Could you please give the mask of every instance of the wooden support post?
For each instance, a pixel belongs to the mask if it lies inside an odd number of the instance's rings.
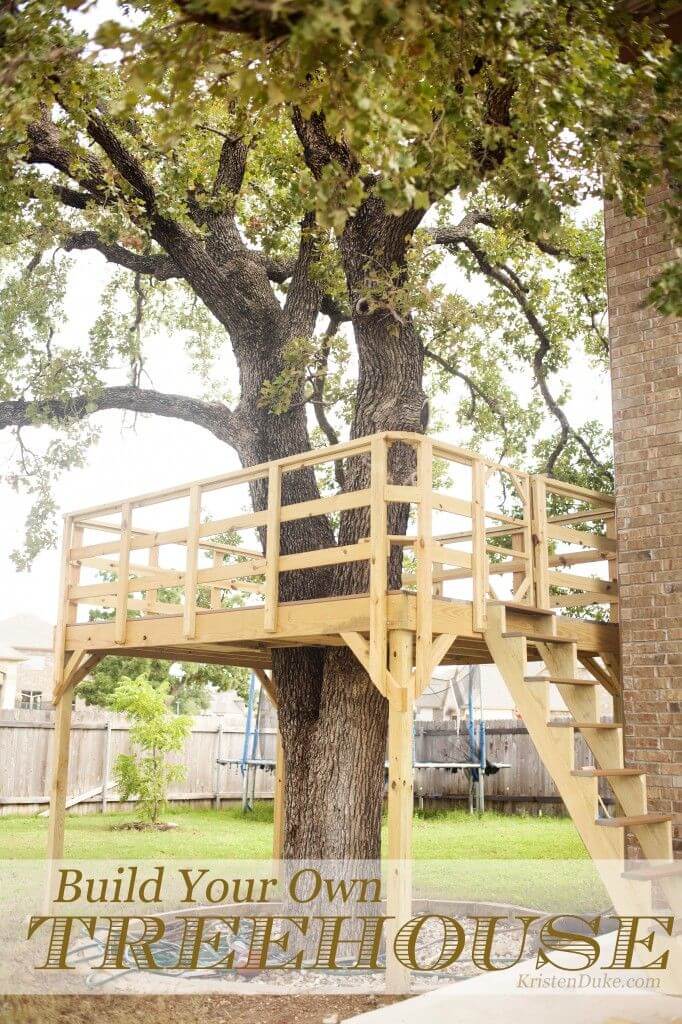
[[[121,508],[121,530],[119,551],[118,578],[115,617],[115,644],[124,644],[126,639],[127,623],[129,573],[131,538],[132,512],[130,502],[125,502]]]
[[[201,515],[201,486],[195,483],[190,489],[189,516],[186,549],[185,598],[183,617],[183,635],[185,639],[195,639],[196,633],[197,594],[200,519]]]
[[[57,860],[63,857],[67,791],[68,783],[70,730],[72,714],[73,688],[69,686],[62,694],[55,707],[55,722],[51,757],[52,765],[50,800],[50,811],[48,827],[48,860]]]
[[[472,613],[473,630],[483,632],[486,624],[487,578],[487,564],[485,522],[485,488],[487,472],[486,464],[481,459],[476,459],[472,468]]]
[[[390,993],[403,993],[409,991],[410,973],[393,955],[393,943],[397,928],[411,918],[412,884],[411,844],[413,807],[413,709],[414,703],[413,632],[405,630],[391,630],[389,637],[389,665],[391,674],[400,688],[405,691],[405,699],[399,700],[389,695],[388,761],[388,842],[387,915],[396,919],[388,922],[387,939],[386,988]]]
[[[281,860],[283,854],[284,844],[285,778],[285,766],[284,753],[281,735],[278,729],[276,740],[275,769],[275,782],[273,820],[273,860]]]
[[[416,583],[417,587],[416,608],[416,641],[415,645],[416,691],[421,693],[430,682],[432,663],[432,600],[433,572],[432,549],[432,468],[433,460],[432,441],[425,437],[420,440],[417,452],[417,477],[420,494],[420,501],[417,514],[418,538],[416,546]]]
[[[72,518],[66,516],[64,524],[60,571],[60,600],[54,639],[53,699],[55,703],[55,722],[51,755],[52,769],[50,787],[50,811],[48,827],[48,860],[58,860],[63,854],[69,758],[69,739],[72,709],[73,686],[64,687],[64,676],[66,665],[66,631],[68,626],[77,620],[77,604],[69,599],[69,588],[78,585],[80,577],[80,565],[73,564],[70,559],[71,550],[82,545],[83,528],[74,526]]]
[[[388,537],[387,504],[385,498],[387,479],[387,446],[384,436],[374,436],[371,441],[370,559],[369,602],[369,674],[374,682],[386,684],[387,616],[388,561],[389,546]]]
[[[550,608],[549,577],[549,562],[547,528],[547,496],[545,480],[539,477],[531,477],[531,482],[533,545],[534,553],[535,601],[536,607],[545,608]]]
[[[264,629],[269,632],[277,631],[278,615],[279,588],[280,531],[281,527],[280,519],[281,497],[281,468],[279,464],[273,463],[269,466],[268,483],[268,503],[266,525],[266,559],[264,609]]]

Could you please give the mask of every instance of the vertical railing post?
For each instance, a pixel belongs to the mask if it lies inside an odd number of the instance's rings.
[[[213,611],[221,608],[221,588],[218,586],[213,586],[210,590],[210,606]],[[217,568],[223,563],[223,552],[214,548],[212,557],[213,567]]]
[[[535,599],[534,588],[534,552],[532,522],[532,502],[530,477],[524,476],[520,495],[523,503],[523,533],[512,534],[512,551],[517,551],[521,555],[524,566],[520,572],[513,575],[513,599],[517,600],[522,599],[527,603],[532,605]],[[525,588],[521,594],[519,594],[520,588]]]
[[[276,632],[278,621],[280,537],[281,479],[281,466],[277,463],[272,463],[269,468],[268,477],[268,500],[266,524],[266,558],[264,608],[264,629],[269,632]]]
[[[421,694],[430,682],[431,664],[433,601],[432,502],[433,487],[432,482],[433,448],[431,438],[423,437],[419,442],[417,449],[417,482],[419,490],[419,501],[417,515],[416,580],[417,591],[416,600],[416,651],[415,655],[416,677],[416,692]]]
[[[145,601],[146,610],[153,615],[158,599],[158,593],[157,586],[147,589]],[[148,564],[152,569],[157,569],[159,565],[159,545],[152,545],[149,550]]]
[[[474,631],[483,632],[486,626],[486,613],[488,565],[486,549],[485,514],[485,490],[487,471],[486,463],[477,458],[472,465],[472,589],[472,623]]]
[[[189,516],[186,546],[185,599],[183,618],[183,634],[185,639],[193,639],[196,635],[197,594],[200,520],[201,514],[201,487],[197,484],[193,484],[190,489]]]
[[[369,674],[376,685],[385,683],[387,664],[387,621],[388,559],[389,553],[386,493],[387,477],[387,443],[384,435],[377,435],[371,438],[370,505],[370,536],[369,621],[370,625],[369,648]]]
[[[127,625],[127,614],[129,591],[129,573],[132,514],[131,503],[125,502],[121,507],[121,527],[119,551],[118,578],[115,617],[115,644],[124,644],[126,639]]]
[[[541,477],[533,476],[531,480],[533,545],[534,551],[535,601],[537,608],[549,608],[550,601],[549,586],[549,564],[547,526],[547,494],[545,480]]]

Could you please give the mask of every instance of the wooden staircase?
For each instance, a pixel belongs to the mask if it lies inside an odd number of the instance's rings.
[[[543,762],[550,773],[591,857],[596,861],[599,873],[618,913],[651,914],[651,881],[659,884],[673,912],[682,915],[682,876],[679,863],[673,860],[671,816],[648,812],[646,776],[640,771],[624,767],[622,723],[599,722],[599,680],[578,677],[577,642],[556,637],[556,616],[551,610],[537,610],[537,628],[527,633],[507,631],[507,605],[503,602],[490,602],[487,607],[486,642],[494,661],[502,675]],[[625,832],[631,832],[639,842],[645,859],[638,876],[636,860],[625,872]],[[571,715],[569,720],[553,721],[550,716],[550,684],[556,685]],[[583,767],[575,765],[575,732],[581,733],[594,757],[595,765]],[[617,816],[607,816],[598,794],[599,779],[607,779],[619,810]],[[528,675],[527,648],[531,646],[539,652],[548,671],[544,676]]]

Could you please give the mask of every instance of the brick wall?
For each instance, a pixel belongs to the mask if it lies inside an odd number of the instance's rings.
[[[646,305],[647,288],[663,264],[681,256],[672,245],[660,211],[667,192],[661,188],[649,196],[645,216],[630,221],[617,206],[608,206],[605,213],[617,499],[616,512],[619,559],[621,632],[626,733],[626,763],[646,770],[649,778],[649,810],[682,815],[682,319],[663,318]],[[677,823],[675,848],[682,851],[682,826]]]

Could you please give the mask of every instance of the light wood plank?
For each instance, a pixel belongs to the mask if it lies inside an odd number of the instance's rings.
[[[277,628],[279,593],[280,559],[280,517],[281,495],[281,468],[274,462],[270,467],[268,475],[268,503],[266,527],[267,531],[266,548],[265,592],[264,629],[269,632],[275,632]]]
[[[121,513],[121,532],[119,544],[118,573],[118,582],[116,586],[115,633],[115,643],[124,644],[126,639],[127,621],[127,606],[129,590],[129,565],[131,544],[132,511],[130,501],[122,504]]]
[[[385,500],[385,491],[387,484],[387,447],[384,437],[373,437],[371,444],[371,488],[370,553],[369,610],[370,629],[369,674],[376,686],[380,680],[386,693],[385,674],[387,670],[387,605],[389,544],[388,539],[387,504]]]
[[[190,489],[188,535],[186,549],[186,573],[184,595],[183,636],[187,639],[193,639],[196,634],[197,590],[198,581],[199,533],[201,514],[201,502],[202,498],[200,485],[195,484]]]

